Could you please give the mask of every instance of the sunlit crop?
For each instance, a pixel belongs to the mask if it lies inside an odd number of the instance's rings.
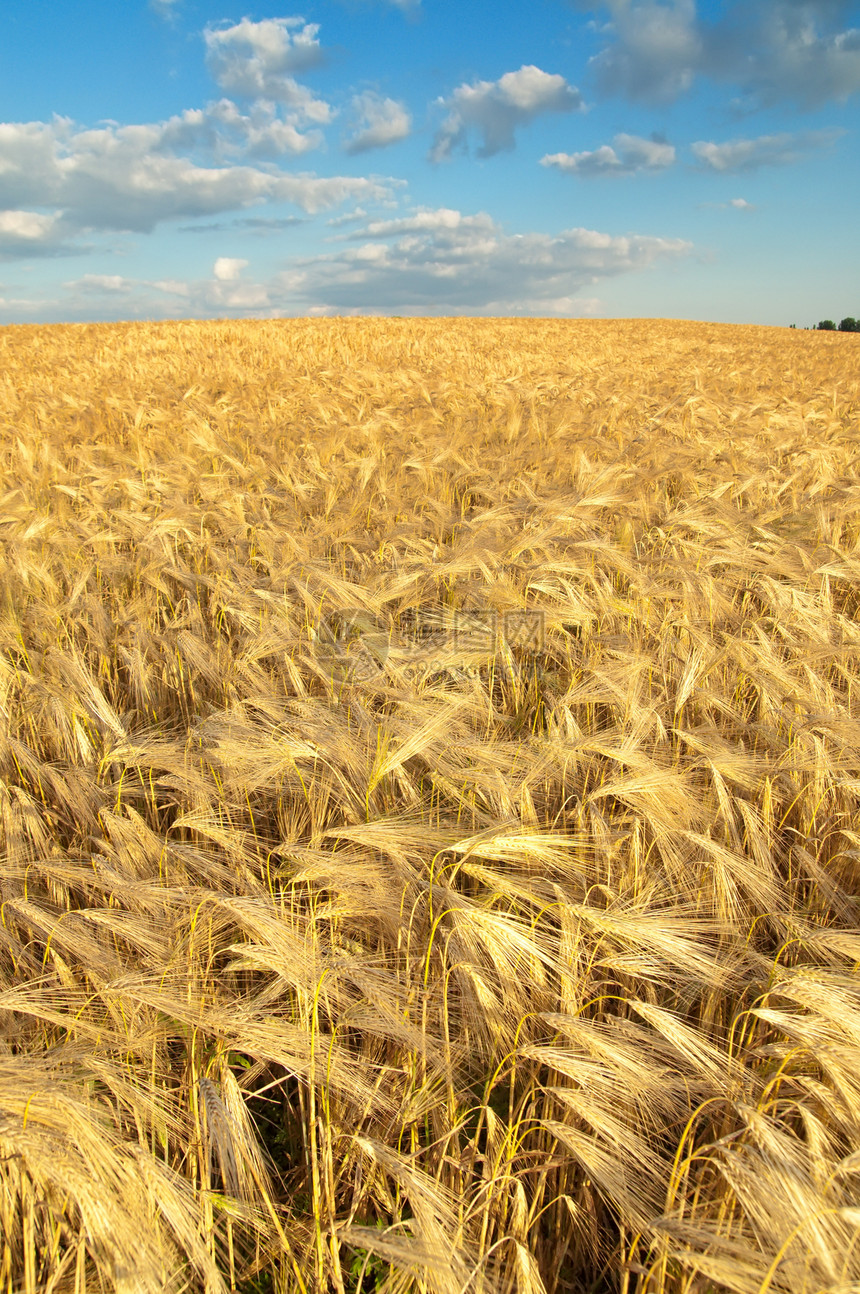
[[[13,1294],[427,1291],[433,1294],[848,1294],[860,1286],[860,351],[852,335],[669,322],[352,319],[0,329],[0,1292]]]

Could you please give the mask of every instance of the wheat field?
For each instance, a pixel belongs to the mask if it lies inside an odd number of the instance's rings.
[[[860,1290],[860,351],[853,335],[659,321],[339,319],[2,328],[0,332],[0,1197],[2,1294],[222,1294],[408,1294],[844,1294]]]

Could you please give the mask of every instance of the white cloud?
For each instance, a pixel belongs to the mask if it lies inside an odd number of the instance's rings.
[[[384,98],[369,90],[352,98],[354,117],[353,134],[343,142],[344,152],[355,154],[392,144],[407,137],[411,129],[411,117],[403,104],[390,98]]]
[[[761,136],[753,139],[742,139],[721,143],[706,141],[696,141],[691,146],[691,151],[700,163],[706,168],[723,173],[754,170],[762,166],[794,163],[807,153],[817,151],[832,145],[842,132],[834,129],[827,129],[794,134],[788,133]]]
[[[529,123],[541,114],[582,110],[583,102],[579,91],[558,74],[549,74],[533,65],[524,65],[518,71],[506,73],[495,82],[481,81],[471,85],[462,83],[449,97],[437,101],[449,110],[448,115],[436,137],[430,155],[432,160],[439,161],[450,156],[454,148],[465,143],[469,130],[476,130],[483,139],[477,155],[487,158],[501,151],[514,149],[516,128]]]
[[[807,0],[773,0],[749,11],[741,10],[733,32],[732,60],[739,70],[737,80],[755,102],[771,103],[788,97],[809,109],[830,100],[844,100],[860,90],[860,28],[841,28],[839,21],[844,5],[838,3],[811,3]]]
[[[388,249],[383,245],[372,243],[368,243],[353,251],[352,256],[356,261],[365,262],[382,262],[387,260],[388,254]]]
[[[30,252],[38,248],[50,248],[55,240],[60,220],[59,215],[50,215],[24,210],[7,209],[0,212],[0,254],[18,249]]]
[[[155,13],[169,21],[174,18],[182,0],[149,0],[150,6]]]
[[[592,60],[601,86],[606,93],[622,93],[633,99],[668,101],[690,88],[702,56],[702,40],[697,27],[695,0],[608,0],[612,21],[613,42]]]
[[[591,62],[603,92],[654,102],[669,102],[690,89],[699,75],[740,87],[749,108],[788,99],[812,108],[830,100],[845,100],[860,89],[860,29],[843,25],[851,6],[841,0],[743,0],[727,5],[717,19],[706,22],[698,15],[695,0],[604,0],[610,14],[609,42]]]
[[[83,232],[103,230],[149,232],[162,222],[242,210],[267,202],[289,202],[311,214],[345,201],[384,197],[390,190],[378,182],[360,177],[319,176],[244,165],[206,165],[178,153],[179,148],[199,149],[217,115],[191,111],[164,123],[124,126],[108,125],[92,130],[78,130],[68,119],[56,118],[51,122],[0,123],[0,166],[6,210],[0,230],[0,254],[26,254],[72,246],[68,241]],[[48,215],[31,209],[47,209]]]
[[[207,105],[205,109],[188,109],[161,123],[120,127],[115,126],[117,137],[129,145],[165,153],[208,151],[218,161],[229,157],[272,158],[287,154],[298,155],[322,144],[322,134],[317,129],[302,133],[296,127],[306,124],[308,119],[301,104],[287,111],[270,101],[260,100],[252,103],[247,113],[243,113],[231,99],[223,98]],[[80,134],[96,138],[100,132],[87,131]]]
[[[215,278],[222,282],[235,281],[239,279],[242,269],[246,268],[248,264],[247,260],[236,258],[220,257],[215,260],[213,271]]]
[[[472,217],[464,216],[457,209],[443,208],[433,209],[421,208],[414,215],[386,220],[374,220],[369,222],[361,232],[360,236],[385,237],[396,235],[442,231],[466,230],[472,228],[491,228],[494,222],[484,213]],[[357,237],[354,233],[350,237]]]
[[[78,279],[64,284],[65,287],[86,292],[101,292],[118,293],[131,290],[135,285],[136,281],[119,275],[95,274],[86,274]]]
[[[732,208],[739,210],[745,210],[747,211],[755,209],[754,205],[750,203],[744,198],[734,198],[729,200],[728,205]]]
[[[198,128],[200,141],[212,148],[216,156],[225,157],[239,155],[254,159],[275,158],[286,155],[299,155],[320,146],[323,138],[319,130],[300,132],[296,126],[305,120],[304,109],[297,108],[283,117],[274,103],[263,100],[254,102],[246,115],[230,100],[225,98],[207,106],[205,111],[200,112]]]
[[[581,313],[582,291],[610,277],[643,270],[657,261],[678,259],[691,253],[691,244],[679,240],[633,235],[620,237],[581,228],[569,229],[555,236],[539,233],[509,235],[486,213],[467,215],[452,209],[420,209],[409,216],[369,222],[349,235],[347,241],[360,244],[335,253],[297,260],[279,277],[280,295],[270,288],[272,299],[294,314],[314,308],[319,312],[406,312],[438,315],[471,313],[512,315]]]
[[[345,213],[337,217],[330,218],[326,223],[331,227],[339,227],[363,218],[367,217],[367,211],[361,207],[357,207],[353,211]]]
[[[0,213],[0,232],[5,234],[24,239],[42,238],[51,224],[51,219],[37,213],[18,210],[7,210]]]
[[[152,283],[152,287],[167,294],[185,297],[189,296],[189,287],[187,283],[177,280],[157,280]]]
[[[638,171],[660,171],[674,164],[676,155],[674,146],[658,139],[647,139],[622,132],[614,137],[614,146],[604,145],[595,150],[579,152],[573,154],[561,153],[546,155],[541,160],[541,165],[557,168],[565,172],[586,176],[631,174]]]
[[[228,92],[286,102],[293,105],[300,96],[309,93],[295,83],[291,73],[306,70],[320,64],[323,58],[317,35],[320,26],[297,17],[269,18],[256,23],[244,17],[240,23],[221,29],[207,27],[204,32],[207,54],[207,66],[216,83]]]
[[[214,282],[202,295],[202,305],[210,308],[227,307],[230,311],[245,312],[258,312],[270,306],[270,298],[266,285],[249,283],[232,283]]]

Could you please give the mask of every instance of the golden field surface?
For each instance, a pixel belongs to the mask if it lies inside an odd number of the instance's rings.
[[[435,1294],[846,1294],[860,1287],[860,341],[852,335],[658,321],[347,319],[4,328],[0,333],[0,1194],[1,1294],[431,1292]]]

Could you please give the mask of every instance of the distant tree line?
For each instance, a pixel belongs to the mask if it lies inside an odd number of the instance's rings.
[[[838,325],[838,331],[845,332],[860,332],[860,321],[852,317],[844,317]],[[836,331],[837,327],[833,320],[821,320],[817,326],[817,330],[830,331]]]
[[[817,325],[813,325],[805,330],[816,330],[850,332],[860,332],[860,319],[856,319],[852,317],[845,317],[841,321],[838,326],[831,320],[822,320]],[[792,329],[797,329],[797,324],[792,324],[788,326]]]

